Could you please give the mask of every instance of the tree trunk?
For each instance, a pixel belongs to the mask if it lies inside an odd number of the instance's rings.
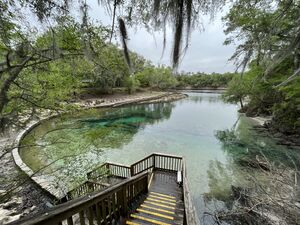
[[[16,67],[10,69],[7,73],[3,75],[3,80],[0,82],[2,83],[0,87],[0,117],[1,121],[3,121],[3,115],[5,107],[8,103],[8,99],[7,94],[10,88],[12,83],[16,80],[20,73],[23,69],[26,64],[31,58],[32,57],[26,57],[26,58],[22,60],[21,64],[20,64]],[[3,126],[2,122],[1,124],[1,126]]]
[[[240,97],[240,101],[239,99],[241,108],[242,110],[244,107],[242,99]]]

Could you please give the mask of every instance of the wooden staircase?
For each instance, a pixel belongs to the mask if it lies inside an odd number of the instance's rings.
[[[155,192],[149,192],[148,196],[145,199],[134,212],[130,213],[130,219],[126,220],[126,224],[131,225],[147,224],[152,223],[150,224],[165,225],[178,224],[182,224],[184,207],[182,200],[177,198],[173,195],[169,195]]]
[[[106,163],[96,168],[87,175],[88,180],[83,184],[73,190],[61,201],[62,203],[38,215],[30,216],[11,223],[11,225],[88,225],[117,225],[126,224],[130,225],[145,224],[170,225],[170,224],[191,225],[200,225],[199,220],[192,202],[187,179],[184,159],[179,156],[170,155],[158,153],[154,153],[129,166],[112,163]]]

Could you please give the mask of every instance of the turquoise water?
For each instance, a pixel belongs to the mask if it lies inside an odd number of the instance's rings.
[[[279,146],[269,137],[257,133],[252,128],[255,123],[250,119],[238,114],[236,105],[223,103],[220,94],[204,93],[188,93],[189,97],[176,102],[131,106],[106,110],[92,110],[47,121],[34,129],[24,138],[22,145],[31,147],[24,147],[21,151],[21,157],[33,170],[51,174],[64,182],[70,190],[86,179],[84,175],[89,170],[106,161],[116,162],[128,165],[154,152],[160,152],[181,155],[186,157],[188,174],[193,195],[200,218],[207,224],[211,223],[210,219],[203,216],[205,211],[214,212],[218,208],[225,208],[230,198],[231,190],[231,185],[247,185],[246,172],[240,162],[244,159],[255,159],[256,155],[263,155],[269,158],[271,162],[288,162],[292,157],[298,164],[300,155],[294,150]],[[234,140],[223,138],[235,134]]]

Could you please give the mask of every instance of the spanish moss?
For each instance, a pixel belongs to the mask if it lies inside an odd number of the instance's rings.
[[[183,0],[179,0],[174,4],[178,4],[178,14],[176,18],[176,24],[174,37],[173,56],[172,55],[173,61],[173,67],[175,70],[177,69],[180,56],[181,44],[182,40],[183,26],[183,10],[184,4]]]
[[[123,47],[124,54],[126,62],[130,70],[131,70],[131,63],[128,49],[127,44],[128,37],[126,28],[124,20],[121,18],[117,19],[119,20],[119,29],[122,43]]]
[[[143,0],[139,1],[133,0],[125,1],[121,1],[116,5],[116,0],[103,0],[99,2],[107,7],[111,5],[114,7],[114,12],[111,19],[114,21],[114,17],[120,17],[124,18],[124,23],[131,26],[134,25],[143,25],[149,30],[150,27],[163,32],[163,48],[162,55],[164,52],[166,44],[165,30],[169,25],[174,31],[173,39],[172,60],[173,68],[176,70],[182,57],[188,48],[190,35],[195,24],[199,24],[199,18],[203,15],[210,14],[212,18],[217,11],[224,4],[225,0],[212,0],[208,1],[196,0],[159,0],[149,1]],[[115,8],[119,8],[118,13],[116,12]],[[113,25],[112,27],[112,33],[113,31]]]

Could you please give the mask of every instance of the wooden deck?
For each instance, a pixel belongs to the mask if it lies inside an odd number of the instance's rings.
[[[186,174],[185,163],[184,159],[180,156],[168,155],[160,153],[154,153],[129,166],[112,163],[104,163],[87,174],[88,181],[68,193],[64,200],[67,201],[52,208],[40,214],[11,223],[13,225],[19,224],[26,225],[73,225],[77,224],[84,225],[88,224],[91,225],[126,224],[130,225],[147,224],[167,225],[176,224],[180,224],[199,225],[197,214],[193,205]],[[177,173],[182,179],[181,186],[177,182]]]
[[[169,171],[156,170],[152,174],[150,178],[149,185],[149,191],[144,200],[130,215],[130,219],[125,222],[129,225],[144,224],[157,224],[162,225],[179,224],[183,224],[184,212],[183,192],[181,187],[177,184],[177,173]]]

